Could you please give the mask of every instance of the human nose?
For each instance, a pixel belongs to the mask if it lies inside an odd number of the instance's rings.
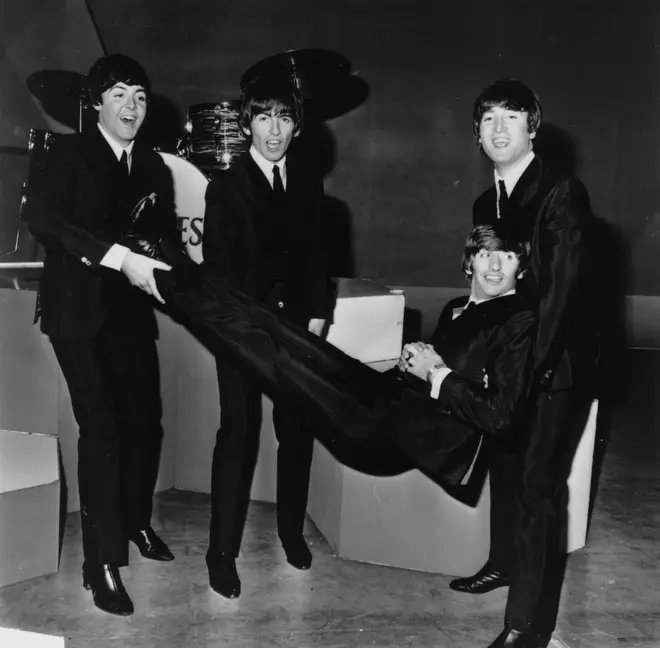
[[[125,103],[126,107],[130,109],[134,109],[136,105],[135,97],[134,95],[129,93],[126,98],[126,102]]]
[[[494,127],[496,132],[499,132],[505,130],[505,123],[504,119],[500,116],[499,116],[495,118],[495,120]]]
[[[501,261],[498,254],[497,256],[496,254],[490,257],[489,264],[489,270],[494,271],[496,271],[500,269],[501,265]]]
[[[278,135],[280,132],[280,128],[279,119],[275,118],[272,118],[270,124],[270,133],[273,135]]]

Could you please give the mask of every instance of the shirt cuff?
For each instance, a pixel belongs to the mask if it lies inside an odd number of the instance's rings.
[[[112,246],[104,256],[100,263],[101,265],[115,270],[120,271],[123,263],[129,250],[127,247],[117,244],[113,244]]]
[[[431,384],[431,391],[430,396],[434,399],[438,399],[441,387],[444,380],[451,372],[452,370],[447,367],[443,367],[436,370],[433,380]]]

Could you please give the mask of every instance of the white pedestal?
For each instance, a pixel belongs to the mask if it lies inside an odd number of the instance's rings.
[[[56,572],[58,568],[60,486],[57,446],[57,438],[46,435],[0,430],[0,587],[13,583]]]
[[[0,628],[0,646],[8,648],[65,648],[65,639],[61,637],[6,628]]]

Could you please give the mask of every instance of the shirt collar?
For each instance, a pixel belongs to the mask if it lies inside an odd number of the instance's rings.
[[[278,162],[273,162],[268,160],[252,145],[249,150],[249,152],[252,158],[264,174],[273,188],[273,166],[278,166],[280,170],[280,174],[284,188],[286,189],[287,185],[286,164],[286,155],[281,158]]]
[[[126,150],[129,168],[130,169],[132,161],[132,152],[134,145],[134,141],[131,141],[126,147],[122,147],[119,143],[114,140],[100,122],[96,122],[101,133],[112,149],[118,161],[121,159],[122,152]]]
[[[489,301],[503,297],[512,295],[516,293],[516,288],[512,288],[512,289],[503,294],[491,299],[477,299],[471,295],[466,303],[465,308],[471,303],[477,305]]]
[[[502,176],[494,169],[494,177],[497,194],[499,200],[499,188],[498,181],[503,179],[507,191],[507,195],[510,197],[518,181],[527,168],[531,163],[535,156],[534,151],[530,150],[523,159],[522,158],[516,166],[508,170]]]

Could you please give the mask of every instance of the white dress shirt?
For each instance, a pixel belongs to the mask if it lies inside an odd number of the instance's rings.
[[[269,182],[272,188],[274,184],[273,166],[278,166],[280,170],[280,175],[284,189],[286,190],[287,186],[286,159],[286,155],[276,162],[268,161],[254,146],[250,146],[249,152],[252,158],[262,171]]]
[[[126,246],[114,243],[101,260],[100,264],[106,267],[119,271],[129,250]],[[126,147],[123,147],[111,137],[101,124],[97,123],[99,130],[115,154],[119,163],[123,152],[126,151],[129,173],[132,165],[132,154],[134,143],[132,140]]]
[[[521,159],[519,163],[515,167],[508,169],[504,175],[501,175],[494,169],[494,179],[496,191],[496,203],[498,206],[498,210],[497,217],[500,218],[499,209],[499,203],[500,195],[499,180],[503,180],[506,188],[507,194],[510,197],[519,179],[531,163],[535,156],[535,155],[532,149],[525,157]]]

